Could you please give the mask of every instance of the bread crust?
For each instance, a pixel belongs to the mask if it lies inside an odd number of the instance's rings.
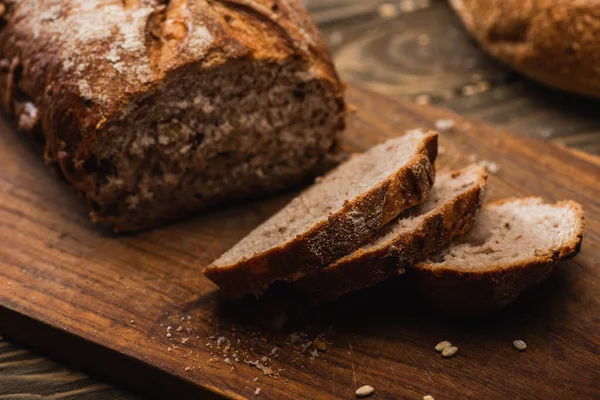
[[[20,129],[31,133],[43,142],[45,160],[85,197],[94,187],[94,182],[84,167],[102,137],[129,112],[134,104],[156,93],[172,79],[183,79],[181,75],[213,70],[231,62],[245,63],[265,61],[277,65],[293,61],[300,63],[337,98],[339,109],[333,112],[344,113],[343,90],[325,44],[307,13],[297,0],[218,0],[202,1],[180,0],[36,0],[26,1],[0,0],[3,10],[0,21],[0,103],[5,112],[15,119]],[[108,217],[104,222],[118,229],[128,230],[128,221]],[[79,28],[73,33],[67,30],[74,25]]]
[[[579,253],[583,237],[584,221],[584,213],[581,205],[573,201],[562,201],[555,204],[558,206],[571,208],[575,212],[578,222],[576,238],[554,252],[540,254],[533,257],[525,263],[511,263],[499,266],[491,266],[485,270],[465,271],[437,265],[433,268],[423,263],[419,263],[407,269],[407,275],[413,282],[418,291],[435,306],[450,315],[463,316],[477,315],[505,306],[516,299],[523,291],[535,285],[545,278],[559,262],[573,257]],[[516,198],[510,198],[491,203],[485,207],[498,205],[516,200]]]
[[[392,276],[404,273],[407,266],[446,246],[454,236],[465,233],[472,225],[485,197],[485,193],[488,176],[483,168],[479,169],[477,179],[469,190],[461,193],[430,215],[426,217],[415,231],[398,236],[390,246],[362,252],[351,256],[345,257],[322,270],[314,273],[298,281],[294,285],[306,298],[313,302],[331,301],[344,294],[372,286]],[[453,171],[454,176],[464,173],[465,169]]]
[[[371,235],[404,210],[421,203],[425,200],[434,181],[435,173],[433,163],[437,155],[437,134],[426,137],[425,143],[404,167],[360,197],[346,203],[341,210],[330,215],[327,220],[320,223],[291,241],[239,262],[227,265],[210,265],[204,269],[205,275],[219,286],[224,297],[235,298],[248,294],[260,295],[269,284],[277,280],[294,281],[308,273],[327,266],[333,261],[353,251],[361,245],[365,239],[343,234],[351,231],[354,223],[352,215],[367,215]]]
[[[600,4],[593,0],[449,0],[469,31],[485,49],[493,56],[529,77],[556,88],[593,97],[600,97],[600,17]]]

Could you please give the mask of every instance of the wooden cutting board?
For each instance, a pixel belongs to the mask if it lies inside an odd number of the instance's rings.
[[[355,389],[366,384],[375,387],[375,399],[421,398],[428,393],[437,398],[600,398],[600,165],[553,146],[512,135],[433,108],[400,103],[359,88],[349,88],[348,99],[353,108],[343,146],[357,152],[411,127],[431,128],[438,118],[453,118],[456,128],[441,135],[438,167],[459,167],[475,160],[495,163],[499,170],[490,178],[488,200],[510,196],[539,195],[551,200],[574,199],[582,203],[588,217],[582,251],[578,257],[561,265],[544,284],[525,295],[511,307],[481,319],[449,320],[424,304],[401,277],[313,310],[302,305],[285,288],[277,287],[261,300],[229,304],[219,302],[218,289],[201,274],[201,269],[288,201],[293,193],[213,211],[150,232],[116,237],[92,224],[79,198],[49,172],[31,146],[4,122],[0,122],[0,329],[8,337],[142,393],[171,398],[226,396],[233,398],[353,398]],[[453,359],[444,359],[432,349],[440,340],[450,340],[461,349]],[[330,343],[324,353],[307,344],[319,337]],[[522,354],[511,347],[514,339],[524,339],[530,347]]]

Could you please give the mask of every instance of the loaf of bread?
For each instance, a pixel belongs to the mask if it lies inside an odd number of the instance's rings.
[[[484,206],[473,227],[466,235],[457,238],[448,246],[407,270],[415,286],[420,289],[423,296],[447,312],[462,315],[483,313],[506,305],[514,300],[526,289],[538,283],[549,274],[558,262],[574,256],[579,252],[583,236],[584,214],[581,205],[572,201],[564,201],[552,204],[535,197],[502,200]]]
[[[487,51],[493,56],[526,75],[543,83],[560,89],[600,98],[600,7],[597,0],[449,0],[453,7],[471,33],[483,47]]]
[[[414,130],[401,137],[391,139],[345,162],[321,178],[313,185],[244,238],[205,269],[204,274],[219,286],[224,294],[230,297],[239,297],[246,294],[260,294],[274,281],[295,281],[308,273],[316,271],[356,249],[385,225],[403,211],[425,201],[434,180],[435,172],[433,166],[437,153],[437,133]]]
[[[146,228],[222,201],[284,188],[320,171],[335,146],[337,132],[344,128],[343,90],[323,42],[299,0],[26,0],[0,0],[0,102],[5,112],[14,118],[20,130],[29,132],[44,144],[45,158],[88,201],[92,218],[116,230],[130,231]]]

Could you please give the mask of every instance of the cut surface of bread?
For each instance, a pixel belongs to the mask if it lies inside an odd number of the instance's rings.
[[[353,251],[382,227],[404,210],[425,201],[434,180],[433,163],[437,153],[437,133],[414,130],[401,137],[389,140],[360,155],[355,156],[323,177],[268,220],[253,231],[204,270],[205,274],[219,286],[226,295],[236,297],[249,293],[259,294],[274,280],[284,280],[293,281],[305,273],[325,267],[335,260]]]
[[[583,235],[584,217],[581,205],[572,201],[564,201],[553,204],[546,203],[540,198],[527,198],[503,200],[484,206],[472,229],[466,234],[457,238],[447,247],[432,255],[409,271],[426,297],[442,308],[456,314],[474,314],[503,306],[514,300],[521,292],[546,277],[556,263],[576,255],[579,251]]]
[[[311,274],[295,282],[295,287],[310,300],[316,302],[332,300],[343,294],[371,286],[386,279],[391,276],[403,273],[406,266],[447,245],[454,236],[464,233],[471,227],[484,199],[487,180],[487,175],[482,167],[473,165],[463,169],[439,174],[427,200],[422,204],[405,211],[387,225],[363,246],[354,252],[340,259],[324,269]]]

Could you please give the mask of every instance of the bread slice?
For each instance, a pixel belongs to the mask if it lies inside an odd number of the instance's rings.
[[[572,200],[549,204],[536,197],[527,198],[502,200],[485,206],[479,216],[471,231],[453,241],[450,246],[432,255],[409,271],[415,282],[424,295],[441,308],[455,314],[474,314],[504,306],[512,301],[524,290],[536,284],[548,275],[557,262],[577,255],[581,245],[584,223],[582,206]]]
[[[365,153],[352,158],[321,178],[314,184],[205,269],[205,275],[218,285],[226,296],[236,297],[249,293],[259,294],[274,280],[292,281],[306,273],[325,267],[335,260],[353,251],[382,227],[404,210],[421,203],[426,199],[434,179],[433,163],[437,153],[437,133],[415,130],[374,147]]]
[[[438,175],[428,198],[423,204],[407,210],[387,225],[373,238],[366,244],[351,254],[344,257],[325,268],[295,282],[296,288],[312,301],[317,302],[333,300],[343,294],[371,286],[397,274],[403,274],[406,266],[447,245],[454,236],[464,233],[471,227],[484,198],[487,180],[487,175],[482,167],[473,165],[463,169]]]

